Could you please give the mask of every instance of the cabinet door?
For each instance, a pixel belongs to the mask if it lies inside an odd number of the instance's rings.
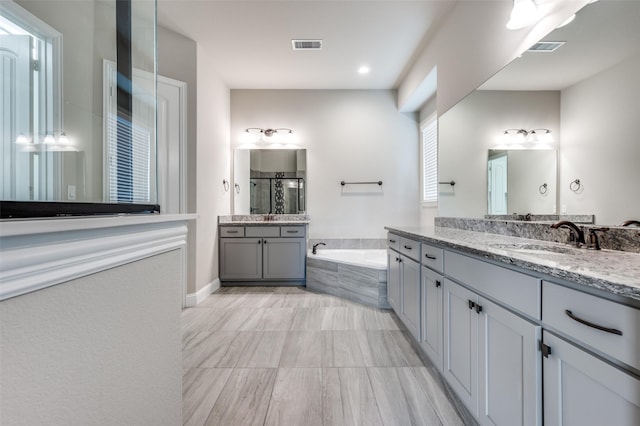
[[[305,238],[268,238],[263,240],[263,279],[285,280],[294,279],[304,279],[305,275]]]
[[[388,302],[398,316],[400,313],[400,288],[401,284],[400,273],[400,255],[392,250],[388,249],[387,252],[388,274],[387,279],[387,296]]]
[[[481,424],[488,425],[533,426],[542,424],[542,415],[541,360],[538,344],[541,337],[541,327],[529,322],[497,305],[482,298],[479,298],[479,335],[478,341],[479,349],[479,374],[478,378],[479,402],[478,418]]]
[[[229,280],[254,280],[262,278],[262,238],[220,238],[220,278],[222,281]]]
[[[419,342],[420,338],[421,313],[420,304],[421,300],[420,295],[421,286],[420,279],[420,267],[419,263],[402,255],[401,270],[402,268],[401,277],[402,282],[401,291],[401,318],[409,331]]]
[[[421,267],[421,274],[422,317],[422,333],[421,346],[427,355],[438,369],[442,372],[443,358],[443,319],[442,315],[443,293],[443,286],[442,288],[443,277],[439,274],[425,267]]]
[[[545,331],[543,337],[544,343],[550,347],[551,353],[543,360],[544,384],[544,424],[552,426],[558,425],[569,426],[600,425],[633,426],[640,424],[640,379],[624,372],[574,346],[567,342]]]
[[[474,309],[477,299],[477,295],[471,291],[454,283],[450,280],[444,279],[444,355],[443,374],[445,378],[459,397],[465,404],[473,415],[477,415],[477,385],[478,361],[477,357],[478,341],[478,320],[479,316]]]

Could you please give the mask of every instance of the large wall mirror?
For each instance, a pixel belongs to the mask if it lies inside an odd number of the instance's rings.
[[[611,0],[588,4],[577,13],[573,22],[552,32],[542,39],[538,49],[557,47],[553,52],[528,51],[439,118],[439,180],[456,180],[456,188],[440,187],[439,212],[440,216],[481,217],[496,210],[510,214],[594,214],[596,223],[611,226],[618,225],[628,219],[637,219],[640,214],[640,192],[637,187],[640,177],[640,146],[638,142],[640,99],[640,2]],[[548,151],[532,149],[536,144],[511,149],[498,139],[506,129],[539,129],[550,129],[554,140]]]
[[[505,215],[515,213],[521,215],[529,213],[542,214],[556,214],[557,163],[556,159],[557,155],[556,150],[522,150],[490,149],[488,153],[487,170],[488,194],[487,211],[488,215]]]
[[[155,2],[129,0],[90,0],[78,2],[58,1],[3,0],[0,15],[0,57],[2,64],[0,120],[1,126],[0,199],[3,203],[2,217],[17,217],[19,208],[26,216],[106,213],[155,211],[157,202],[156,137]],[[15,207],[16,216],[4,215]]]
[[[234,214],[301,214],[306,212],[306,149],[234,149]]]

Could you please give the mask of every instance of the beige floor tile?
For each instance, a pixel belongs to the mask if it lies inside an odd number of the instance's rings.
[[[321,337],[322,345],[322,367],[365,367],[364,361],[356,332],[352,330],[344,331],[322,331]]]
[[[307,367],[321,367],[322,344],[320,331],[315,331],[302,330],[298,331],[289,331],[286,338],[279,365],[280,368]]]
[[[276,378],[265,424],[272,426],[287,426],[291,425],[310,426],[323,426],[322,411],[322,370],[318,368],[280,368]]]
[[[325,426],[368,425],[374,426],[383,424],[369,379],[367,370],[363,368],[323,368],[323,417]]]
[[[232,425],[252,426],[263,425],[270,401],[277,370],[252,368],[248,369],[236,369],[232,372],[208,417],[205,424],[213,426]]]
[[[263,331],[259,332],[246,332],[251,334],[249,342],[245,347],[237,362],[236,367],[241,368],[277,368],[279,364],[287,333],[284,331]]]
[[[367,368],[380,413],[385,425],[430,425],[437,426],[442,424],[431,404],[409,367],[403,368]]]
[[[209,414],[228,379],[233,369],[224,369],[190,368],[185,373],[183,377],[183,421],[185,426],[200,426],[204,424]]]
[[[366,367],[402,367],[409,366],[401,348],[397,345],[396,341],[390,331],[356,331],[358,340]]]

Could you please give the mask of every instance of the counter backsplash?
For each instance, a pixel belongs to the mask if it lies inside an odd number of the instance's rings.
[[[308,223],[310,219],[309,215],[303,214],[255,214],[251,215],[226,215],[218,216],[218,224],[235,223],[260,222],[299,222]]]
[[[435,226],[482,232],[563,243],[567,241],[569,233],[568,229],[554,229],[550,227],[550,222],[482,219],[467,218],[435,217]],[[601,248],[606,249],[640,253],[640,228],[636,227],[623,228],[619,227],[613,227],[603,231],[598,231],[597,233]],[[602,228],[602,226],[578,223],[576,224],[584,229],[587,235],[589,228]],[[559,220],[571,220],[570,216],[561,216]],[[585,218],[582,214],[579,218]]]

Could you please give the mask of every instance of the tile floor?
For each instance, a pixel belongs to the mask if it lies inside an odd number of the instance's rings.
[[[331,296],[309,292],[299,287],[224,287],[197,306],[183,311],[183,425],[284,425],[288,426],[339,425],[463,425],[462,421],[428,367],[423,364],[411,345],[399,321],[390,311],[378,310]]]

